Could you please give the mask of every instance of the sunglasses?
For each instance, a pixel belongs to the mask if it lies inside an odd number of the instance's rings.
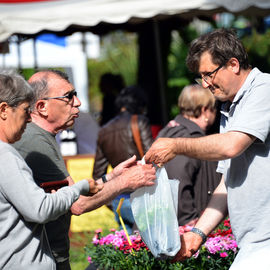
[[[74,96],[77,96],[77,92],[75,90],[71,90],[73,91],[70,91],[67,95],[54,97],[47,97],[43,98],[43,100],[56,99],[61,99],[66,98],[70,101],[72,100]]]

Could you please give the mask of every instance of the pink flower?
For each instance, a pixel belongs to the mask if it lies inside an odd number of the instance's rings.
[[[223,258],[228,256],[228,253],[226,252],[222,252],[221,254],[220,252],[220,257],[222,257]]]
[[[93,262],[90,256],[87,257],[89,258],[87,258],[89,263],[92,264],[90,263],[94,263]]]
[[[102,233],[102,229],[100,228],[96,230],[95,231],[96,234],[101,233]]]
[[[99,244],[99,239],[95,236],[92,241],[92,243],[96,245]]]
[[[222,252],[220,253],[230,250],[236,252],[237,248],[237,245],[235,239],[233,235],[226,235],[224,236],[219,236],[209,237],[204,245],[210,253],[214,254],[217,253]]]

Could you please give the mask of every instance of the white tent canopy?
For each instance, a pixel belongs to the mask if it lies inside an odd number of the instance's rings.
[[[154,43],[153,49],[156,59],[156,67],[155,71],[157,76],[153,78],[148,76],[148,80],[153,84],[150,91],[154,91],[154,96],[160,97],[155,100],[158,105],[150,107],[154,118],[162,119],[163,124],[167,122],[164,81],[162,67],[160,39],[157,23],[171,19],[177,19],[180,23],[191,20],[197,16],[210,17],[216,13],[227,12],[237,14],[241,14],[261,16],[266,16],[270,14],[270,0],[0,0],[0,42],[6,41],[9,37],[15,34],[29,37],[33,37],[43,32],[54,32],[63,35],[69,35],[75,32],[91,32],[100,34],[105,33],[113,29],[130,29],[136,31],[140,27],[144,28],[144,23],[150,20],[154,21],[152,30]],[[87,83],[85,83],[81,90],[76,84],[80,98],[85,97],[85,108],[87,108]],[[80,73],[80,80],[82,80],[82,74]],[[157,109],[159,105],[163,110]],[[162,111],[161,116],[159,111]]]
[[[232,13],[245,12],[249,14],[268,15],[270,11],[270,0],[191,0],[187,1],[181,0],[49,0],[22,0],[0,1],[0,41],[3,41],[13,34],[27,34],[29,35],[36,34],[44,30],[59,32],[69,29],[70,33],[77,31],[81,28],[86,31],[86,28],[95,26],[101,23],[118,24],[126,23],[137,24],[142,22],[150,18],[163,19],[172,15],[179,16],[185,18],[193,17],[197,15],[210,15],[219,12],[227,11]]]

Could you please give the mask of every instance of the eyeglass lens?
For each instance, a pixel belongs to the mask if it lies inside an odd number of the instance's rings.
[[[69,93],[67,96],[68,99],[71,100],[72,100],[74,96],[77,96],[77,91],[74,90],[70,92]]]

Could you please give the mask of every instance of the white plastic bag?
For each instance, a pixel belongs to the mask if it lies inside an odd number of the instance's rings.
[[[174,257],[180,249],[180,240],[177,217],[178,191],[179,180],[169,180],[167,174],[166,169],[163,167],[157,169],[155,185],[146,187],[139,188],[130,195],[131,205],[133,215],[141,236],[147,246],[155,258],[165,259]]]

